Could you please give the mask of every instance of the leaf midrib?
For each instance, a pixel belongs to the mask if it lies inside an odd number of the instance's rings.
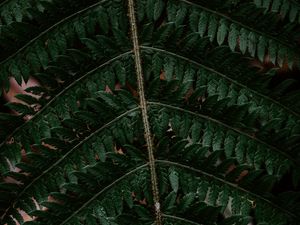
[[[160,206],[161,205],[160,201],[158,183],[158,177],[156,172],[154,150],[152,136],[148,114],[147,104],[145,96],[144,85],[144,78],[139,40],[137,18],[136,20],[135,4],[135,0],[127,0],[128,11],[128,15],[130,23],[130,28],[133,47],[135,66],[136,72],[137,84],[138,92],[143,123],[144,133],[144,137],[146,142],[147,148],[149,165],[151,181],[151,185],[154,204],[155,210],[155,214],[156,220],[155,218],[156,225],[162,225],[162,222]]]
[[[161,215],[165,218],[168,218],[176,220],[190,224],[195,225],[203,225],[201,224],[200,224],[185,218],[172,215],[164,214]]]

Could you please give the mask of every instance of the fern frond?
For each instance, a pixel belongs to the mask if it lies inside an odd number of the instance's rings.
[[[111,94],[105,94],[99,90],[105,90],[106,84],[110,86],[112,91],[115,89],[114,85],[117,79],[117,75],[113,73],[109,73],[109,77],[104,76],[108,74],[102,70],[113,65],[110,63],[116,63],[116,60],[125,59],[130,52],[124,54],[116,57],[95,68],[91,71],[74,81],[65,89],[57,95],[45,106],[44,110],[40,111],[35,117],[14,133],[14,144],[3,143],[1,147],[3,151],[1,154],[2,159],[1,172],[5,175],[10,169],[12,165],[20,168],[36,178],[22,189],[19,188],[19,197],[23,196],[29,189],[38,191],[42,184],[41,180],[47,172],[40,175],[36,172],[42,169],[46,169],[45,160],[49,162],[49,167],[46,171],[52,171],[53,167],[50,166],[56,158],[60,156],[60,152],[63,152],[70,148],[62,159],[66,157],[79,147],[83,145],[87,139],[82,139],[90,132],[99,132],[106,127],[106,125],[98,131],[95,131],[95,127],[100,126],[112,116],[117,115],[127,109],[130,110],[123,115],[131,114],[137,109],[135,101],[130,94],[126,94],[126,91],[117,91],[119,100]],[[124,125],[118,127],[113,129],[113,133],[119,141],[127,141],[132,142],[134,137],[133,133],[128,131],[132,130],[128,128],[126,134],[117,130],[130,121],[126,120]],[[106,159],[103,149],[96,150],[96,152],[91,154],[89,158],[91,162],[95,162],[95,154],[102,160]],[[77,89],[85,90],[85,98],[75,99]],[[21,162],[21,149],[25,149],[27,158],[30,159],[28,163]],[[74,133],[74,123],[80,124],[79,128],[76,126],[78,134]],[[56,175],[52,176],[57,178],[59,182],[63,177]],[[21,143],[26,140],[27,145],[20,145],[15,143]],[[26,134],[21,131],[25,129],[31,132]],[[95,115],[100,113],[102,118],[98,119]],[[87,111],[90,107],[96,112],[91,112]],[[61,121],[61,118],[68,118],[68,124],[65,120]],[[31,154],[35,151],[42,152],[38,154]],[[124,101],[125,107],[121,107],[122,101]],[[42,146],[46,144],[50,146],[50,148]],[[106,110],[111,110],[108,116]],[[103,145],[107,145],[107,140],[105,140]],[[128,82],[125,76],[122,79]],[[51,154],[52,148],[56,150]],[[80,100],[80,106],[76,101]],[[31,187],[34,185],[38,186],[35,188]],[[10,156],[5,154],[9,152]],[[114,81],[112,86],[111,80]],[[34,166],[32,160],[35,161]],[[57,161],[56,165],[61,161]],[[57,173],[57,169],[53,173]],[[98,84],[98,87],[93,85]],[[31,156],[38,156],[34,158]]]
[[[2,4],[1,12],[2,26],[2,31],[0,35],[1,43],[1,47],[4,51],[0,53],[0,58],[2,59],[16,51],[22,46],[28,42],[33,38],[46,30],[54,24],[77,11],[79,11],[97,2],[93,0],[84,2],[70,5],[68,1],[61,2],[59,1],[8,1]],[[9,35],[6,31],[8,30],[10,31]],[[8,45],[13,42],[13,45]],[[68,9],[65,7],[68,6]]]
[[[253,57],[258,56],[256,53],[256,49],[260,49],[259,59],[262,61],[267,52],[272,55],[271,59],[272,63],[282,66],[285,61],[289,62],[290,68],[293,64],[298,65],[299,54],[295,48],[296,46],[278,38],[270,35],[253,27],[249,27],[249,26],[217,12],[196,4],[184,0],[182,5],[179,7],[187,7],[191,10],[190,14],[193,28],[190,29],[197,31],[202,37],[205,35],[209,36],[210,41],[212,42],[217,39],[217,44],[222,45],[226,38],[231,47],[232,51],[235,51],[237,47],[243,54],[247,53]],[[169,10],[172,10],[177,7],[179,9],[175,4],[170,2]],[[199,17],[197,22],[194,17]],[[175,20],[174,16],[171,20]],[[196,8],[191,8],[193,6]]]
[[[0,223],[7,225],[94,225],[98,224],[147,225],[177,224],[226,225],[232,224],[297,225],[300,219],[299,203],[300,163],[299,149],[300,131],[299,78],[293,74],[299,64],[298,38],[299,34],[298,8],[292,9],[290,5],[298,5],[298,0],[247,1],[161,0],[67,1],[53,0],[39,1],[0,0],[0,83],[4,92],[13,91],[9,81],[13,79],[20,84],[34,78],[40,86],[27,88],[25,92],[14,96],[19,102],[9,102],[0,106]]]
[[[43,120],[46,115],[45,114],[49,113],[48,107],[52,107],[59,102],[60,97],[68,92],[72,92],[72,89],[77,88],[76,86],[79,85],[83,88],[84,88],[81,82],[88,78],[88,77],[92,75],[95,76],[95,74],[99,74],[100,73],[102,68],[114,62],[119,59],[126,57],[131,52],[126,52],[126,53],[119,55],[112,59],[107,61],[99,66],[98,66],[87,73],[82,75],[82,76],[75,80],[52,98],[46,105],[44,105],[42,109],[33,116],[29,121],[25,123],[21,126],[15,129],[13,133],[6,136],[8,136],[6,140],[1,143],[0,148],[5,144],[5,141],[9,140],[9,139],[17,134],[19,130],[24,128],[28,125],[32,124],[33,121],[39,120]],[[87,80],[86,87],[90,92],[91,96],[94,91],[100,90],[105,88],[103,85],[96,88],[93,83],[94,82],[88,81]],[[124,76],[120,76],[120,74],[115,74],[111,73],[109,79],[113,80],[117,80],[117,76],[122,77],[122,79],[126,79],[126,77]],[[26,101],[23,96],[24,102],[29,104],[31,102],[28,102],[29,95],[25,95]],[[23,116],[24,116],[31,113],[29,113],[25,112],[21,112]],[[107,79],[109,78],[104,76],[102,79],[105,81],[105,80],[110,81]],[[73,101],[72,106],[76,105],[75,101],[74,103]],[[108,85],[113,89],[112,84]],[[72,97],[70,97],[71,101]],[[29,127],[26,129],[30,129]],[[72,95],[71,93],[70,96]],[[95,95],[94,93],[93,96]]]
[[[45,194],[47,194],[46,190],[51,189],[54,191],[64,182],[64,173],[61,172],[66,171],[71,182],[75,177],[70,174],[74,165],[77,168],[84,167],[87,162],[87,165],[97,163],[96,155],[102,161],[106,161],[106,152],[112,152],[113,144],[108,142],[108,139],[99,138],[97,135],[101,134],[105,128],[109,127],[119,120],[123,120],[124,116],[132,115],[132,113],[138,109],[136,108],[122,114],[113,120],[96,130],[88,137],[78,143],[72,148],[66,152],[60,147],[55,139],[45,139],[44,142],[53,147],[58,148],[54,151],[62,151],[62,153],[58,153],[56,157],[60,157],[56,163],[52,164],[55,156],[51,153],[51,149],[44,149],[48,152],[48,156],[44,155],[50,163],[48,169],[44,158],[38,158],[41,160],[41,164],[37,164],[37,168],[31,167],[29,168],[23,167],[23,171],[36,176],[33,180],[22,188],[18,188],[19,193],[16,197],[17,202],[22,199],[23,204],[29,204],[34,208],[36,206],[32,205],[32,199],[26,196],[34,195],[35,200],[39,202],[46,198]],[[82,154],[83,154],[81,159],[75,159],[78,155],[78,149],[80,149]],[[48,182],[47,187],[44,186],[45,182],[50,176],[53,180]],[[87,142],[93,143],[94,152],[90,152],[90,144]],[[116,139],[120,141],[120,133],[118,130]],[[39,168],[43,168],[44,172],[38,175]],[[37,145],[35,148],[39,149],[44,147]],[[16,202],[12,202],[10,206],[15,206]],[[124,120],[124,124],[130,121]],[[88,149],[89,155],[86,155]],[[132,142],[133,135],[132,134],[131,140]],[[16,166],[20,167],[20,163]],[[108,135],[107,131],[104,132]],[[127,134],[126,137],[130,137]]]
[[[172,96],[176,96],[173,100],[174,104],[189,104],[194,108],[205,113],[206,108],[212,107],[210,113],[214,113],[217,117],[219,111],[221,119],[226,111],[229,114],[234,114],[234,119],[233,117],[229,119],[231,124],[234,120],[239,120],[237,115],[238,111],[234,113],[225,110],[226,108],[235,105],[241,107],[248,108],[248,116],[241,111],[240,115],[244,123],[249,117],[249,122],[258,119],[257,117],[264,118],[261,122],[262,127],[257,129],[258,132],[264,125],[262,124],[266,123],[266,128],[271,125],[270,118],[272,120],[277,117],[284,118],[292,122],[282,126],[291,125],[288,129],[292,132],[298,133],[298,122],[299,118],[297,113],[289,110],[281,113],[282,108],[281,104],[268,97],[254,91],[232,80],[228,79],[226,75],[214,71],[207,67],[197,63],[194,64],[201,68],[200,70],[186,67],[175,59],[178,58],[185,59],[180,56],[156,49],[146,47],[145,49],[149,49],[166,53],[170,56],[175,56],[176,58],[165,58],[167,56],[161,56],[160,61],[165,62],[161,69],[163,74],[171,73],[174,79],[187,85],[184,89],[177,90],[176,88],[179,83],[175,83],[173,89],[166,86],[166,89],[162,92],[163,89],[158,84],[164,82],[157,82],[159,74],[154,75],[153,81],[149,81],[151,86],[155,81],[160,91],[156,94],[150,92],[148,98],[157,99],[167,99]],[[259,109],[261,103],[267,108],[267,101],[270,101],[268,110],[264,110],[262,111],[272,113],[269,115],[262,115]],[[253,129],[245,132],[253,136],[254,132],[257,137],[261,135]],[[219,105],[221,108],[213,107],[214,104]],[[274,142],[274,133],[272,139],[269,143]],[[160,56],[155,53],[153,57],[160,57]],[[208,105],[209,98],[211,101],[211,106]],[[225,82],[221,82],[220,77],[221,79],[225,78]],[[220,106],[221,101],[225,106]],[[203,98],[203,100],[197,100],[197,98]],[[261,102],[263,97],[266,101]],[[155,70],[150,68],[149,72]],[[276,110],[275,104],[279,106]],[[248,103],[247,99],[252,99]],[[291,116],[285,117],[290,113]],[[191,62],[190,60],[185,58],[187,61]],[[272,127],[276,130],[279,128]],[[185,77],[181,76],[185,73]],[[203,105],[197,107],[198,104]],[[216,76],[214,81],[213,76]],[[254,96],[258,93],[257,97]],[[278,129],[278,135],[280,132]]]
[[[182,178],[181,187],[182,185],[183,198],[175,203],[173,204],[179,204],[173,209],[177,214],[185,215],[189,218],[193,218],[200,222],[205,222],[206,219],[216,221],[218,214],[207,211],[205,213],[205,205],[215,207],[215,210],[224,210],[228,207],[232,209],[230,217],[233,216],[240,216],[248,221],[247,223],[251,222],[251,218],[247,216],[251,209],[259,213],[255,215],[257,220],[263,222],[268,221],[269,224],[285,224],[293,221],[293,218],[297,218],[297,216],[291,213],[286,212],[286,210],[280,206],[276,206],[270,201],[258,195],[254,195],[239,187],[231,184],[221,179],[219,179],[194,168],[176,163],[170,162],[171,161],[158,160],[158,164],[163,167],[166,166],[173,166],[177,169],[179,174],[181,174]],[[197,172],[201,178],[192,178],[189,173],[184,172],[184,170]],[[204,218],[199,218],[196,213],[200,213]],[[262,208],[265,209],[263,214],[260,214]],[[204,212],[198,211],[200,209],[202,208]],[[203,204],[203,206],[199,207],[199,204]],[[289,214],[287,217],[285,213]],[[228,191],[226,194],[223,192]],[[186,182],[188,178],[188,184]]]
[[[78,36],[80,38],[87,37],[82,35],[94,34],[96,25],[99,24],[103,31],[107,33],[107,22],[105,18],[107,14],[107,9],[103,8],[105,2],[99,2],[80,11],[68,17],[63,19],[55,24],[35,37],[15,52],[0,63],[0,70],[3,75],[1,80],[5,81],[10,76],[15,76],[20,85],[22,81],[22,77],[26,82],[29,78],[27,74],[33,74],[40,70],[40,68],[46,69],[50,61],[55,59],[59,54],[65,54],[66,49],[75,42],[74,37]],[[27,66],[29,70],[26,74],[22,74],[16,65],[20,65],[20,61]],[[83,28],[79,26],[83,23],[89,23],[91,27]],[[30,64],[27,64],[29,60]]]
[[[285,18],[286,17],[288,18],[290,22],[294,22],[299,23],[300,21],[300,17],[299,13],[300,11],[300,7],[299,2],[295,1],[281,0],[275,0],[264,3],[263,1],[257,0],[252,1],[254,2],[257,7],[261,7],[268,11],[279,13],[281,17]]]
[[[268,173],[272,174],[274,173],[281,176],[289,170],[289,167],[297,166],[299,164],[293,158],[281,150],[269,145],[254,137],[240,131],[221,122],[208,117],[197,114],[196,116],[203,119],[197,120],[193,120],[186,115],[191,113],[186,110],[166,105],[160,103],[150,102],[149,104],[155,106],[159,106],[171,109],[164,112],[170,114],[169,119],[176,115],[175,119],[170,121],[172,130],[176,133],[177,136],[184,138],[192,138],[195,143],[200,143],[204,147],[211,147],[213,152],[223,149],[225,152],[227,158],[235,157],[240,164],[247,164],[258,169],[265,167]],[[178,111],[182,111],[184,115],[180,115],[177,113],[172,113],[173,110]],[[196,124],[197,129],[196,131],[192,130],[192,124]],[[161,133],[166,133],[169,128],[167,125]],[[154,126],[161,121],[153,121]],[[261,164],[264,160],[265,164],[263,167]],[[153,118],[156,113],[153,112]],[[275,168],[279,169],[275,172]],[[156,135],[156,130],[153,131]],[[276,156],[272,155],[276,153]],[[254,146],[256,146],[254,151]]]

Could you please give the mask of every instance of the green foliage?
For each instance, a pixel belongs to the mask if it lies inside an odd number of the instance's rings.
[[[299,78],[292,75],[283,78],[282,70],[291,71],[299,66],[299,2],[295,0],[251,1],[239,1],[135,0],[135,7],[137,24],[131,24],[127,1],[117,0],[104,1],[8,0],[0,2],[0,81],[5,92],[11,89],[9,79],[13,78],[20,84],[34,77],[41,86],[27,88],[26,92],[15,96],[20,102],[9,102],[4,105],[0,117],[0,223],[10,225],[93,225],[97,224],[112,225],[144,225],[159,224],[157,213],[161,215],[163,224],[176,224],[231,225],[235,224],[284,225],[298,225],[300,220],[299,199],[300,170],[299,165],[300,121]],[[272,69],[265,68],[260,71],[250,66],[253,61],[262,64],[269,57]],[[137,72],[139,60],[137,50],[141,56],[144,90],[142,94]],[[138,28],[139,50],[131,36],[131,26]],[[159,206],[153,192],[157,180]],[[149,140],[153,146],[155,161],[151,159]],[[25,222],[22,213],[28,214],[32,219]],[[145,96],[146,110],[140,101]],[[145,129],[148,120],[150,133]],[[152,163],[157,174],[153,173]]]

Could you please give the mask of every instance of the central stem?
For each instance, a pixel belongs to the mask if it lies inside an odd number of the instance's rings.
[[[157,176],[156,174],[155,161],[153,150],[153,143],[152,143],[150,127],[148,117],[147,110],[147,106],[145,98],[144,89],[144,85],[142,67],[141,60],[139,43],[138,42],[137,25],[136,21],[134,4],[134,0],[128,0],[129,18],[130,21],[132,39],[133,43],[133,48],[135,60],[135,65],[137,77],[138,95],[139,93],[140,105],[141,109],[144,128],[144,134],[147,145],[148,154],[150,171],[153,196],[154,202],[155,204],[156,222],[157,225],[162,225],[159,196]]]

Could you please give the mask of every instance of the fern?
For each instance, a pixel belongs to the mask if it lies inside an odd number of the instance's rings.
[[[254,1],[254,2],[258,7],[262,7],[266,9],[266,10],[270,10],[273,12],[280,13],[282,17],[288,17],[291,23],[292,22],[300,22],[299,13],[299,2],[295,1],[268,1],[265,3],[264,3],[260,1]]]
[[[300,180],[299,157],[300,128],[299,78],[291,73],[299,70],[299,2],[294,0],[252,1],[203,1],[171,0],[55,1],[8,0],[0,2],[0,70],[1,92],[12,90],[9,79],[14,78],[19,85],[34,77],[40,86],[26,88],[25,93],[15,95],[19,102],[8,102],[1,107],[0,120],[0,223],[6,225],[33,225],[158,224],[213,224],[228,225],[234,224],[295,225],[299,223],[299,184]],[[255,63],[261,65],[261,71],[249,66]]]

